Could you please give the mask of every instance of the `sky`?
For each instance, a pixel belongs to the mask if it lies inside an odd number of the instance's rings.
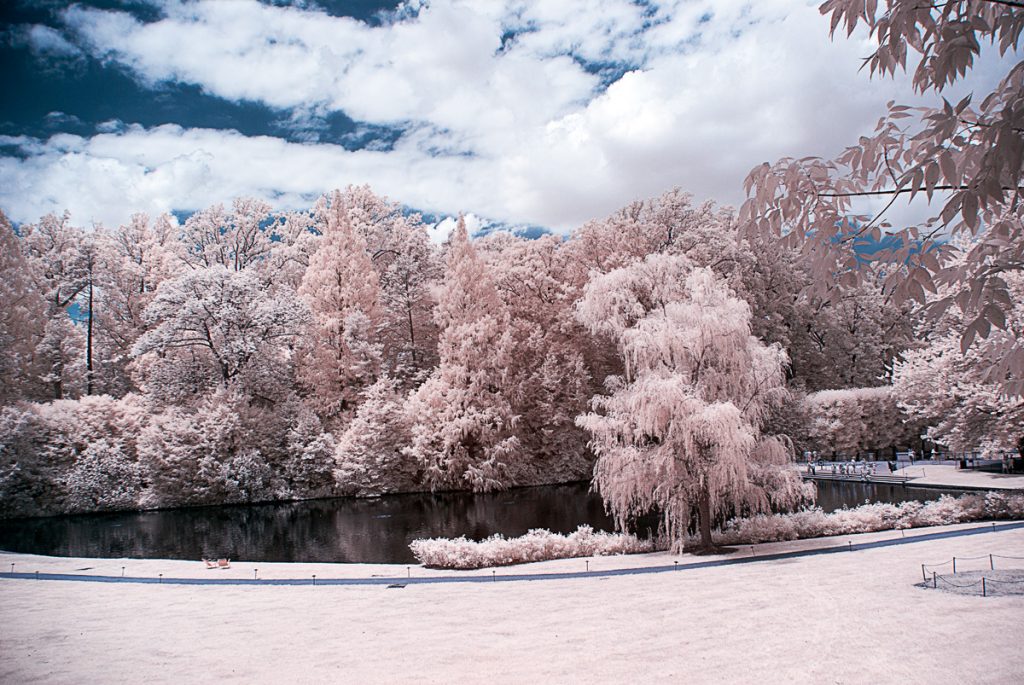
[[[213,0],[89,0],[72,4],[45,0],[4,0],[0,22],[0,208],[18,224],[67,209],[77,225],[124,223],[134,211],[186,213],[240,196],[263,197],[282,210],[305,208],[330,189],[367,184],[377,193],[436,218],[466,212],[476,225],[526,226],[564,233],[633,201],[679,187],[699,198],[737,206],[743,199],[742,180],[753,166],[785,156],[832,155],[872,130],[888,100],[913,101],[907,79],[873,79],[859,67],[871,48],[865,35],[828,37],[828,20],[804,0],[411,0],[399,3],[364,0]]]

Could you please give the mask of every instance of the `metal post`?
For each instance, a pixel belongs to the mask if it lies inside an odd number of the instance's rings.
[[[312,574],[312,583],[315,587],[316,583],[316,574]]]
[[[923,577],[923,582],[926,582],[927,578],[926,576],[925,565],[921,564],[922,575]]]
[[[678,564],[679,564],[678,560],[674,560],[674,564],[677,571],[678,569]]]
[[[983,592],[983,597],[987,597],[986,584],[986,580],[983,576],[982,580]]]
[[[408,567],[407,565],[407,578],[411,578],[411,567]]]
[[[496,571],[492,569],[492,581],[495,582],[496,582]]]
[[[586,567],[586,571],[589,572],[589,560],[585,560]]]
[[[122,569],[121,577],[123,578],[125,575],[125,566],[122,566],[121,571]]]
[[[933,572],[933,588],[937,588],[937,576],[936,572]]]
[[[848,541],[849,549],[849,551],[853,552],[852,547],[852,541]]]
[[[955,555],[952,560],[952,567],[953,573],[955,576],[956,572],[956,560]]]
[[[901,537],[904,538],[905,538],[905,529],[903,528],[900,529],[901,533]]]
[[[990,564],[990,570],[994,570],[993,554],[989,554]]]
[[[751,551],[751,555],[753,556],[756,556],[756,554],[754,546],[752,546],[750,547]]]
[[[158,584],[162,584],[162,573],[161,573],[157,575],[159,576]]]
[[[254,580],[258,580],[258,569],[254,569]]]

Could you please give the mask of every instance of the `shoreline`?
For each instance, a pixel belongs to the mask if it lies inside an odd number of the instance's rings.
[[[979,534],[1024,529],[1024,521],[974,521],[964,523],[741,545],[731,547],[733,551],[709,555],[675,554],[665,551],[638,554],[578,557],[467,570],[430,568],[417,564],[380,564],[337,562],[282,562],[232,561],[229,569],[207,569],[201,560],[59,557],[0,551],[0,580],[33,580],[37,571],[43,579],[73,582],[92,581],[117,584],[131,582],[173,584],[176,580],[188,584],[268,586],[274,584],[313,584],[311,576],[316,575],[317,585],[342,584],[382,585],[397,582],[417,583],[486,582],[518,580],[563,579],[671,572],[689,567],[723,566],[852,551],[891,545],[924,542],[973,531]]]
[[[0,682],[297,683],[332,682],[389,683],[410,678],[422,683],[623,682],[756,682],[917,683],[949,681],[998,684],[1024,681],[1024,669],[1014,639],[950,640],[949,635],[1015,635],[1024,609],[1024,596],[967,596],[922,588],[922,566],[948,562],[955,555],[963,572],[990,568],[988,554],[1024,556],[1024,527],[856,550],[664,573],[576,577],[557,582],[445,583],[396,586],[172,585],[0,579]],[[591,560],[590,569],[638,566],[684,558],[654,552],[638,559],[604,556]],[[754,554],[829,544],[829,538],[755,545]],[[21,554],[23,563],[96,566],[119,560],[39,558]],[[895,539],[899,530],[831,538],[831,545]],[[584,558],[529,564],[535,572],[562,566],[584,570]],[[984,525],[959,524],[907,530],[908,536]],[[210,573],[252,575],[249,565],[232,563],[232,569]],[[261,576],[275,567],[294,574],[299,564],[259,565]],[[198,562],[176,562],[202,576]],[[371,572],[365,564],[348,572]]]

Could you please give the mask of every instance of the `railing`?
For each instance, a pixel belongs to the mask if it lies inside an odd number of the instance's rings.
[[[979,594],[984,597],[995,595],[1024,594],[1024,572],[1019,565],[998,569],[996,560],[1024,561],[1024,557],[992,554],[972,557],[953,557],[951,560],[934,564],[921,564],[922,580],[921,586],[934,589],[944,589],[962,594]],[[1022,577],[1013,579],[992,577],[996,572],[1007,570],[1020,571]],[[947,569],[952,570],[950,575],[940,575],[935,569]],[[985,566],[987,561],[987,569],[969,568],[973,566]],[[969,592],[963,591],[977,588]]]
[[[908,482],[911,478],[907,476],[899,476],[884,474],[852,473],[834,473],[827,471],[813,473],[805,472],[801,475],[806,479],[819,480],[854,481],[881,483],[904,484]]]

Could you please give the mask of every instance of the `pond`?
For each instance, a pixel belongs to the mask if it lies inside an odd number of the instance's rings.
[[[339,498],[287,503],[201,507],[154,511],[53,517],[0,521],[0,549],[31,554],[83,557],[192,559],[226,557],[237,560],[283,562],[415,563],[408,546],[412,540],[425,537],[468,537],[477,540],[496,533],[514,537],[537,527],[567,533],[586,523],[599,530],[613,530],[612,520],[605,514],[601,498],[590,492],[587,482],[526,488],[491,494],[453,493],[395,495],[369,499]],[[884,484],[820,482],[819,503],[826,512],[871,501],[936,500],[944,491]]]

